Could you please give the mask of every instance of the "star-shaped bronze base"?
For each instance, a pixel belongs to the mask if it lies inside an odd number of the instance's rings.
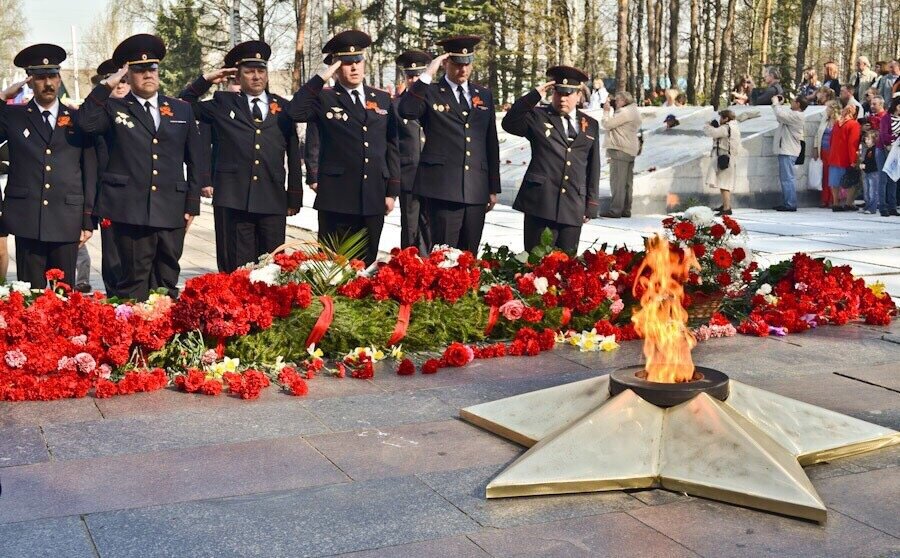
[[[802,466],[857,454],[900,443],[899,432],[730,380],[730,395],[724,403],[703,393],[682,404],[666,409],[652,405],[630,390],[609,398],[609,376],[603,376],[524,394],[463,409],[459,415],[468,422],[530,448],[487,485],[486,498],[493,498],[657,487],[824,523],[827,509],[804,472]]]

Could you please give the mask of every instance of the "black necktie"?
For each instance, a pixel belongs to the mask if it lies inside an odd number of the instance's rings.
[[[567,136],[570,141],[573,141],[577,136],[577,131],[571,119],[568,116],[564,117],[567,125]]]
[[[359,116],[364,116],[364,111],[361,99],[360,98],[360,94],[358,90],[353,90],[352,92],[353,104]]]
[[[459,99],[459,103],[463,111],[468,111],[470,108],[468,102],[467,102],[464,90],[462,86],[458,84],[457,91]]]
[[[153,114],[151,111],[151,103],[147,100],[144,105],[145,111],[154,126],[155,129],[156,127],[155,119],[153,118]]]
[[[259,98],[253,98],[252,101],[253,105],[252,110],[252,114],[255,121],[261,122],[263,121],[263,117],[261,109],[259,105]]]
[[[43,117],[49,133],[50,134],[52,135],[53,130],[53,126],[50,122],[49,117],[51,116],[51,112],[46,110],[41,112]]]

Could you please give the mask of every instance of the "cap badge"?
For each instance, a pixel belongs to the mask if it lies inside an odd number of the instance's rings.
[[[145,53],[146,54],[142,54],[142,57],[141,55],[142,60],[147,60],[148,58],[147,54]]]
[[[355,52],[355,46],[350,46],[350,52]]]
[[[45,57],[42,61],[43,64],[45,65],[49,64],[49,60],[46,58]]]
[[[258,60],[259,59],[261,58],[261,54],[260,53],[256,53],[255,56]]]
[[[563,85],[567,85],[568,83],[568,79],[566,78],[565,77],[562,81]]]
[[[463,54],[468,54],[468,50],[467,48],[463,48],[462,51]]]

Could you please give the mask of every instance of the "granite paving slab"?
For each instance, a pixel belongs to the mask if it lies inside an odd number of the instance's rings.
[[[475,523],[420,481],[412,477],[401,477],[271,494],[202,501],[157,507],[89,515],[86,520],[101,556],[148,558],[187,555],[218,558],[254,556],[278,557],[324,556],[455,536],[473,532],[479,529]]]
[[[815,486],[828,507],[847,515],[860,522],[900,538],[900,467],[891,467],[883,469],[825,479],[816,482]]]
[[[329,428],[334,431],[342,431],[357,430],[362,428],[392,426],[416,422],[426,422],[446,419],[455,416],[455,410],[440,401],[429,393],[420,391],[399,391],[391,393],[353,396],[318,400],[305,401],[304,405]]]
[[[0,525],[0,555],[11,558],[94,558],[96,555],[86,527],[79,516],[65,518],[45,519],[4,525]]]
[[[6,468],[2,470],[2,504],[0,508],[0,524],[47,517],[57,517],[243,494],[249,494],[344,482],[348,480],[346,476],[301,438],[237,443],[172,451],[81,460],[69,460]]]
[[[491,558],[488,554],[467,537],[462,537],[445,538],[356,552],[338,555],[342,558],[402,558],[417,557],[440,558]]]
[[[421,423],[389,427],[371,428],[356,431],[307,437],[306,440],[355,481],[471,467],[484,464],[507,463],[519,455],[520,448],[498,437],[455,420]]]
[[[489,499],[485,499],[485,489],[488,483],[507,466],[503,464],[461,470],[420,474],[420,478],[450,502],[484,527],[502,528],[603,514],[644,507],[643,503],[622,491],[598,492],[600,493]]]
[[[662,556],[669,558],[696,557],[696,554],[624,513],[611,513],[605,515],[585,517],[567,521],[559,521],[477,533],[469,537],[491,555],[497,557],[539,557],[543,558],[558,557],[562,558],[585,557],[657,558]]]
[[[546,373],[538,376],[501,380],[487,381],[428,390],[434,396],[457,410],[470,406],[500,399],[528,392],[594,377],[601,373],[579,367],[583,369],[577,372],[561,373]]]
[[[102,417],[92,398],[81,398],[50,401],[0,402],[0,427],[20,425],[42,425],[101,419]]]
[[[51,425],[44,428],[44,436],[56,459],[76,459],[173,449],[328,432],[327,428],[305,408],[298,398],[286,396],[281,402],[267,404],[257,401],[237,401],[229,407],[192,408],[188,406],[179,411],[163,414],[141,415],[61,425]]]
[[[845,369],[835,370],[834,373],[840,375],[848,377],[895,391],[900,392],[900,361],[896,361],[878,365],[870,365],[864,364]]]
[[[822,525],[702,499],[692,499],[686,502],[644,508],[627,512],[632,516],[674,541],[703,556],[722,558],[770,557],[774,558],[801,557],[831,558],[894,556],[900,552],[900,540],[835,511],[829,511],[827,522]]]
[[[48,461],[50,456],[39,426],[17,426],[0,428],[0,467],[6,467]]]

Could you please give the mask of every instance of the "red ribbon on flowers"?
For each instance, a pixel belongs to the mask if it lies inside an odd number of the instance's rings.
[[[491,306],[490,309],[487,323],[484,331],[484,335],[488,336],[496,324],[498,320],[499,316],[499,306]]]
[[[334,306],[333,299],[327,295],[319,296],[319,301],[323,304],[323,309],[321,313],[309,334],[304,345],[308,347],[313,344],[317,344],[324,336],[333,321],[334,313]]]
[[[567,307],[563,307],[562,312],[560,324],[560,328],[564,327],[570,322],[572,314],[570,309]]]
[[[224,356],[225,342],[225,338],[221,336],[217,338],[217,343],[215,351],[216,351],[217,359],[221,360]]]
[[[411,311],[411,304],[401,304],[399,308],[397,320],[394,330],[386,346],[393,346],[405,337],[409,323]]]

